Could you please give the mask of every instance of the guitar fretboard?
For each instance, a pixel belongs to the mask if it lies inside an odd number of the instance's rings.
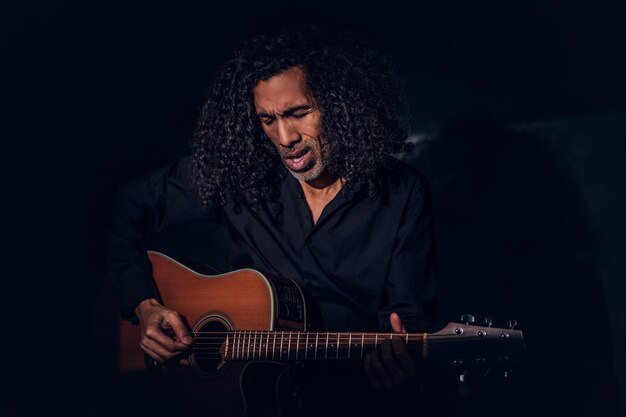
[[[281,331],[277,332],[267,331],[236,331],[227,333],[224,341],[220,345],[221,354],[225,360],[274,360],[278,361],[332,359],[357,359],[362,358],[372,350],[377,348],[385,339],[402,339],[410,350],[422,352],[427,342],[427,334],[416,333],[412,334],[377,333],[297,332]],[[201,336],[196,338],[196,343],[200,343]]]

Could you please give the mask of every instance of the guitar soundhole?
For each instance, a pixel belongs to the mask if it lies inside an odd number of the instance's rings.
[[[230,329],[230,327],[224,318],[217,316],[207,316],[194,328],[195,338],[192,354],[190,357],[190,363],[196,373],[205,378],[212,378],[217,376],[223,372],[228,365],[222,358],[223,346],[226,340],[227,333]]]

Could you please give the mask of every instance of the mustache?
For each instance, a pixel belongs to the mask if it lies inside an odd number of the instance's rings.
[[[303,145],[299,147],[298,148],[290,149],[279,148],[278,150],[281,157],[281,158],[285,159],[297,157],[302,155],[307,152],[311,150],[311,147],[308,145]]]

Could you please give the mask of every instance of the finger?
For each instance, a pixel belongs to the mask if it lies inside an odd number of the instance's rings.
[[[185,346],[191,345],[192,341],[191,337],[185,325],[180,317],[178,313],[171,311],[166,313],[164,317],[167,322],[171,326],[175,333],[178,341],[182,342]]]
[[[372,359],[371,354],[369,354],[365,357],[364,364],[364,368],[365,372],[370,384],[373,388],[378,390],[383,388],[373,370],[372,363]]]
[[[151,349],[142,344],[140,344],[141,348],[147,355],[158,363],[160,364],[164,364],[166,362],[164,358],[159,355]]]
[[[394,355],[391,340],[385,339],[381,345],[381,359],[387,374],[392,379],[395,384],[400,384],[404,381],[405,377],[404,373],[402,369],[399,365]]]
[[[161,358],[166,361],[168,361],[172,359],[180,354],[180,352],[172,352],[163,347],[161,344],[154,340],[147,337],[141,340],[140,346],[144,349],[148,349],[156,354]]]
[[[383,387],[388,388],[392,388],[393,385],[382,358],[381,357],[381,349],[376,349],[371,353],[372,363],[372,369],[379,382]]]
[[[390,314],[390,321],[392,329],[394,333],[406,333],[406,329],[402,323],[400,316],[396,313],[394,312]]]
[[[185,358],[181,359],[180,358],[179,365],[182,366],[189,366],[190,364],[189,360]]]
[[[394,355],[404,373],[405,377],[411,377],[415,376],[416,372],[416,368],[414,360],[409,353],[405,343],[402,339],[392,339],[391,343],[392,345]]]
[[[149,340],[153,341],[159,345],[169,353],[176,353],[181,351],[187,348],[187,345],[185,345],[172,339],[172,338],[164,333],[162,328],[159,324],[151,323],[146,326],[145,335]]]

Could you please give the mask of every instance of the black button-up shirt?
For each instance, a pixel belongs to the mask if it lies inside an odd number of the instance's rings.
[[[184,158],[175,164],[124,186],[118,192],[112,212],[111,235],[107,262],[110,275],[116,285],[124,318],[131,318],[134,307],[142,300],[155,297],[145,245],[146,236],[187,222],[214,221],[224,225],[228,232],[230,251],[230,266],[235,269],[247,267],[289,278],[306,288],[318,304],[324,330],[332,331],[390,331],[389,314],[396,311],[409,331],[426,331],[432,323],[434,289],[432,231],[429,201],[425,182],[418,172],[406,164],[400,163],[395,173],[397,177],[386,199],[370,199],[355,186],[351,189],[345,186],[323,210],[317,223],[313,222],[299,182],[281,166],[277,198],[252,207],[244,205],[238,208],[224,207],[207,210],[202,208],[192,181],[190,158]]]

